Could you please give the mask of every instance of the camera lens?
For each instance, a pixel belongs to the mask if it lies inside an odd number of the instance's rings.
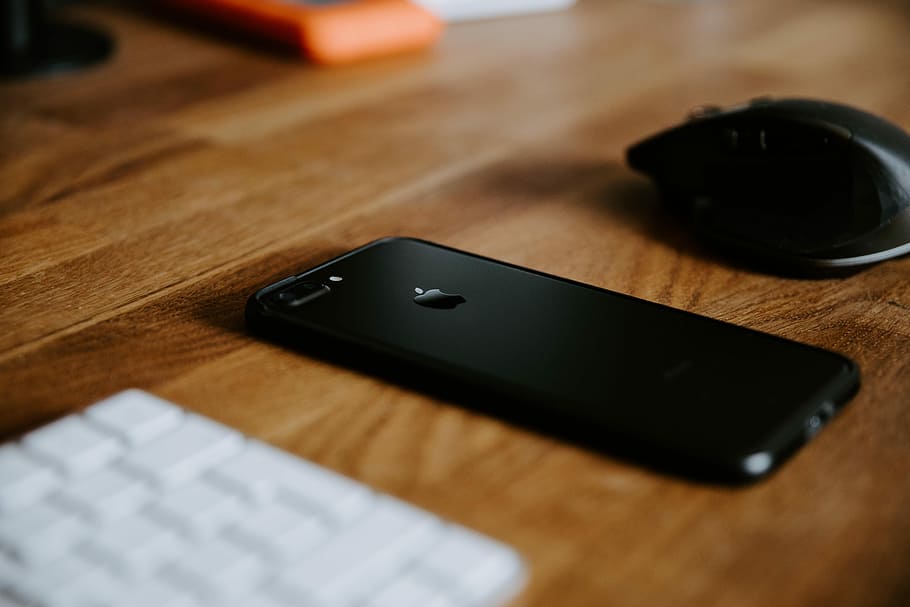
[[[329,287],[317,282],[307,281],[295,284],[283,290],[276,293],[271,296],[272,301],[286,307],[296,307],[322,296],[330,291]]]

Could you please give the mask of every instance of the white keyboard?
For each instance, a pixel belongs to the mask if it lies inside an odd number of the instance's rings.
[[[521,559],[511,548],[298,457],[247,437],[232,429],[139,390],[127,390],[30,433],[17,442],[0,446],[0,606],[77,607],[185,607],[241,605],[245,607],[440,607],[501,605],[519,591],[526,575]]]

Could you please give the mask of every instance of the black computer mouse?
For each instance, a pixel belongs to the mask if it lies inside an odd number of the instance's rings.
[[[888,121],[849,106],[817,100],[763,98],[732,108],[706,107],[692,113],[688,122],[654,135],[628,148],[627,156],[630,166],[653,177],[666,203],[689,218],[702,234],[740,253],[784,269],[822,271],[861,267],[910,252],[910,135]]]

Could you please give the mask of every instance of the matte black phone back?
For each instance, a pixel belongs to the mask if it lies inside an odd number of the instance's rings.
[[[417,240],[387,239],[370,244],[313,269],[260,290],[248,301],[247,314],[250,324],[317,354],[324,348],[346,349],[359,359],[401,363],[408,372],[459,385],[486,408],[501,401],[503,414],[528,413],[546,431],[549,419],[561,434],[574,427],[609,451],[614,443],[656,453],[668,468],[698,468],[709,477],[746,478],[763,475],[814,432],[819,413],[825,420],[857,390],[857,368],[843,356],[645,301]],[[278,293],[303,282],[328,286],[319,296],[293,307],[280,303]],[[416,292],[435,289],[462,296],[465,301],[445,310],[415,303]]]

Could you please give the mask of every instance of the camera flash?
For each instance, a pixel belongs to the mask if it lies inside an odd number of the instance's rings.
[[[330,276],[329,279],[332,282],[340,282],[344,279],[340,276]]]

